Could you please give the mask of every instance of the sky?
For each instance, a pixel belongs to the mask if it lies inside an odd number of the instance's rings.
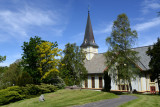
[[[138,38],[134,47],[138,47],[152,45],[157,42],[157,38],[160,37],[160,17],[158,17],[157,12],[160,11],[160,0],[0,0],[0,56],[6,56],[6,61],[0,63],[0,66],[8,66],[12,63],[21,58],[23,53],[22,46],[24,41],[27,42],[29,41],[30,37],[39,36],[42,40],[46,40],[52,42],[57,41],[60,49],[65,49],[65,44],[70,43],[75,43],[79,46],[82,44],[84,36],[87,19],[88,11],[88,4],[90,8],[90,14],[91,20],[95,41],[99,46],[99,53],[106,52],[108,48],[106,44],[105,39],[111,35],[113,22],[116,20],[118,15],[124,13],[129,17],[130,25],[132,30],[136,30],[138,34]]]

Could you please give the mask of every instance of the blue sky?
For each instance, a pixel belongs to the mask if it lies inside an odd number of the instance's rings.
[[[160,17],[158,17],[156,12],[160,11],[160,1],[158,0],[98,0],[0,0],[0,55],[4,56],[5,55],[7,56],[7,60],[0,64],[0,66],[7,66],[12,63],[17,59],[20,59],[23,52],[21,47],[24,41],[29,41],[29,37],[40,36],[43,40],[47,40],[53,42],[57,41],[60,49],[64,49],[65,44],[69,43],[76,43],[80,46],[83,40],[87,18],[88,10],[88,5],[90,5],[90,13],[91,21],[96,43],[99,45],[99,53],[107,52],[107,46],[105,42],[106,37],[110,36],[112,29],[112,25],[114,20],[116,20],[117,16],[122,13],[126,13],[129,19],[132,30],[137,30],[138,34],[138,39],[135,46],[136,47],[151,45],[156,42],[158,37],[160,37]]]

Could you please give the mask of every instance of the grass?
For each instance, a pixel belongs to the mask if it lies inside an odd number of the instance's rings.
[[[118,107],[160,107],[160,96],[158,95],[140,95],[136,94],[133,96],[137,96],[139,98],[134,100],[133,100],[126,103]]]
[[[105,99],[117,98],[118,96],[112,93],[103,92],[90,90],[80,90],[82,91],[78,90],[58,90],[57,92],[45,94],[44,95],[46,101],[42,102],[39,102],[39,97],[28,99],[23,100],[13,103],[3,106],[1,107],[63,107],[75,105],[81,105],[86,103],[93,102]]]

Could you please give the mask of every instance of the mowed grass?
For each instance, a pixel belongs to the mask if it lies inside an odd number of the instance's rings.
[[[90,90],[80,90],[82,91],[78,90],[59,90],[56,92],[52,93],[44,94],[45,100],[44,102],[39,102],[39,97],[28,99],[23,100],[13,103],[3,106],[1,107],[63,107],[75,105],[79,105],[91,102],[93,102],[105,99],[117,98],[118,96],[112,93],[103,92]]]
[[[160,96],[158,95],[134,95],[138,97],[138,99],[133,100],[126,103],[118,107],[160,107]]]

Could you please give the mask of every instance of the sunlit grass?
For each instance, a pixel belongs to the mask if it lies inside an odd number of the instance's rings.
[[[139,98],[131,101],[129,101],[129,102],[122,105],[119,107],[160,107],[160,96],[158,95],[134,95],[138,97]]]
[[[39,102],[39,97],[28,99],[27,99],[13,103],[3,106],[4,107],[63,107],[75,105],[79,105],[91,102],[93,102],[105,99],[117,98],[118,96],[112,93],[103,92],[90,90],[80,90],[82,91],[78,90],[58,90],[57,92],[46,94],[44,94],[45,98],[45,101],[43,102]]]

